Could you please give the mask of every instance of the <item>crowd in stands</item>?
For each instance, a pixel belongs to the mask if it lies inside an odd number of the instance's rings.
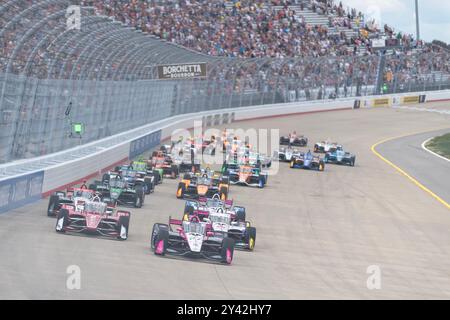
[[[337,56],[355,54],[347,47],[363,41],[358,34],[353,38],[347,38],[345,33],[329,34],[330,26],[341,26],[352,28],[351,20],[362,19],[362,13],[357,17],[355,9],[347,14],[341,4],[336,5],[333,1],[313,1],[297,0],[285,1],[281,0],[275,1],[260,0],[254,1],[244,0],[238,1],[204,0],[149,1],[111,0],[94,1],[86,0],[85,4],[94,5],[99,13],[111,16],[124,23],[174,43],[214,56],[241,57],[273,57],[278,58],[295,56],[300,57]],[[307,5],[320,14],[336,13],[336,17],[330,19],[329,26],[311,25],[307,23],[301,13],[289,7],[293,5],[305,9]]]
[[[411,35],[403,34],[386,25],[381,29],[374,21],[366,20],[363,14],[353,9],[345,9],[341,2],[330,0],[229,0],[78,0],[79,5],[94,7],[96,14],[109,16],[130,26],[176,44],[213,56],[232,58],[254,58],[245,63],[230,63],[209,73],[212,80],[222,79],[228,83],[229,90],[268,90],[276,86],[299,86],[304,87],[335,86],[346,87],[355,82],[369,85],[375,83],[378,63],[378,52],[371,47],[371,40],[383,37],[396,40],[401,46],[393,50],[392,58],[388,59],[387,70],[399,74],[398,78],[418,80],[421,74],[430,74],[434,71],[449,73],[449,53],[447,44],[421,45]],[[75,63],[82,50],[68,51],[61,55],[56,52],[56,38],[49,36],[50,32],[64,25],[65,16],[55,14],[65,8],[70,1],[38,6],[36,0],[22,0],[0,13],[0,72],[23,73],[41,78],[69,77],[72,70],[76,73],[81,67]],[[303,15],[304,9],[329,18],[327,25],[313,25],[308,23]],[[30,21],[41,22],[32,35],[18,47],[18,39],[28,31]],[[251,62],[260,58],[276,58],[269,63]],[[57,75],[51,70],[59,70],[63,66],[67,72]],[[93,66],[102,65],[102,60],[87,62]],[[37,10],[30,10],[23,14],[33,4]],[[13,19],[22,13],[21,19]],[[362,54],[360,48],[365,48]]]

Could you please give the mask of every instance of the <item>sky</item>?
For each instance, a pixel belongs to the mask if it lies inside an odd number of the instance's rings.
[[[344,7],[348,7],[355,8],[369,16],[375,17],[380,21],[382,27],[386,23],[397,31],[401,31],[410,34],[416,35],[415,11],[415,0],[342,0]],[[450,0],[419,0],[420,33],[422,39],[428,42],[435,40],[440,40],[450,44]],[[335,0],[336,4],[340,0]]]

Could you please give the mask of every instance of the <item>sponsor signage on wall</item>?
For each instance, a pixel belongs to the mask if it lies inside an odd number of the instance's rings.
[[[191,63],[189,64],[182,64],[160,65],[158,67],[158,77],[160,80],[179,79],[206,78],[207,74],[207,68],[206,63]]]
[[[235,117],[235,113],[231,113],[227,113],[204,116],[202,119],[202,122],[204,127],[209,127],[218,125],[229,124],[233,122],[234,122]]]
[[[160,130],[135,140],[131,142],[130,147],[130,151],[129,158],[131,159],[157,146],[160,144],[162,131]]]
[[[401,102],[406,105],[409,104],[416,104],[425,103],[426,97],[426,95],[419,95],[417,96],[408,96],[402,97],[402,101]]]
[[[390,106],[390,98],[382,98],[380,99],[374,99],[373,102],[373,107],[386,107]]]
[[[420,101],[420,97],[418,96],[405,96],[407,97],[403,97],[402,102],[404,104],[418,104]]]
[[[0,213],[6,212],[22,206],[36,201],[42,198],[42,191],[44,175],[43,171],[11,179],[0,181]]]

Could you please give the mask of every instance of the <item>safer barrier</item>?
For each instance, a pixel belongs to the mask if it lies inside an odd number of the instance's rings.
[[[0,173],[4,173],[0,180],[0,213],[28,204],[50,194],[55,191],[80,182],[84,179],[89,179],[158,145],[164,140],[170,138],[174,130],[182,128],[191,129],[196,121],[202,122],[208,127],[240,121],[310,113],[357,109],[357,106],[368,106],[374,99],[403,100],[408,96],[421,96],[422,93],[403,95],[395,95],[366,98],[359,100],[353,98],[336,100],[293,103],[208,111],[172,117],[89,144],[37,159],[23,160],[10,164],[0,165]],[[445,92],[427,93],[426,102],[450,99],[450,91]],[[14,173],[8,175],[8,169]]]
[[[36,201],[40,199],[42,195],[42,190],[44,175],[44,171],[41,171],[25,175],[2,181],[0,181],[0,213],[6,212]]]

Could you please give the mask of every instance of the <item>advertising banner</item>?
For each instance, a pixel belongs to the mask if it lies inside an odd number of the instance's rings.
[[[374,99],[372,105],[374,107],[386,107],[390,106],[390,98],[382,98],[380,99]]]
[[[418,104],[420,101],[420,96],[406,96],[402,98],[402,104]]]
[[[179,79],[206,78],[207,74],[207,68],[206,63],[192,63],[190,64],[182,64],[160,65],[158,67],[158,77],[160,80]]]
[[[0,181],[0,213],[3,213],[36,201],[42,198],[42,189],[44,177],[44,171],[34,173],[11,179]]]
[[[157,146],[160,144],[161,138],[162,130],[159,130],[155,132],[135,140],[130,143],[130,151],[129,158],[131,159]]]

